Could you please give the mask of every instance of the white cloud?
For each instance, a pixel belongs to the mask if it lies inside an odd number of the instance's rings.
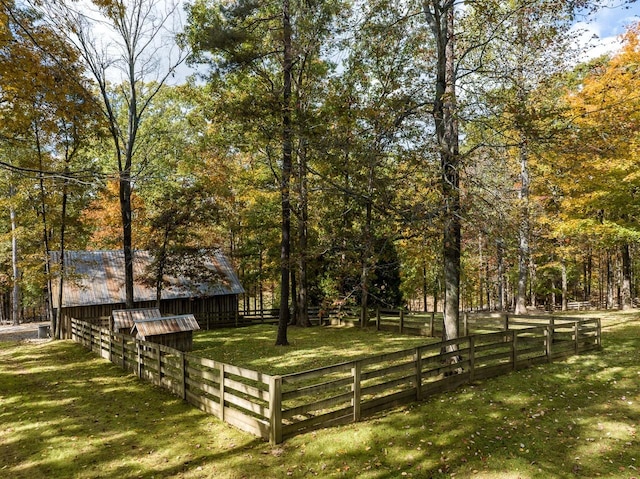
[[[619,50],[622,45],[622,36],[629,26],[640,21],[640,5],[634,3],[624,6],[621,0],[610,0],[606,5],[590,15],[583,16],[581,20],[574,25],[573,29],[579,45],[584,51],[580,58],[581,62],[606,54],[612,54]]]

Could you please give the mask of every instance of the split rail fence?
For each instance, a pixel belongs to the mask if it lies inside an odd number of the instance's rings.
[[[204,411],[217,416],[225,422],[276,444],[301,433],[320,428],[353,422],[387,409],[425,398],[432,394],[449,391],[467,383],[500,375],[508,372],[601,347],[601,328],[599,319],[562,320],[548,316],[544,319],[509,318],[506,330],[469,336],[293,374],[273,376],[200,357],[193,353],[186,353],[161,345],[140,340],[76,320],[72,320],[73,339],[92,351],[144,379],[168,390]]]

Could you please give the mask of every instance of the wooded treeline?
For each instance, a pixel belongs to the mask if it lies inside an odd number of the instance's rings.
[[[279,342],[286,345],[286,324],[308,325],[308,307],[360,306],[364,320],[372,307],[445,308],[450,336],[455,336],[459,308],[524,310],[528,307],[566,308],[569,300],[589,301],[601,307],[630,307],[637,291],[639,186],[640,26],[630,26],[622,49],[614,55],[582,62],[573,26],[577,13],[597,8],[595,3],[576,1],[514,0],[507,2],[293,0],[228,2],[196,0],[187,5],[184,25],[174,28],[178,5],[148,0],[93,0],[91,9],[81,10],[75,2],[0,2],[0,156],[3,211],[0,243],[2,319],[18,318],[21,310],[49,304],[50,282],[66,275],[48,261],[50,250],[88,249],[147,249],[158,259],[147,279],[162,287],[161,277],[201,249],[222,248],[232,257],[246,291],[245,305],[281,309]],[[171,79],[186,58],[205,73],[177,86]]]

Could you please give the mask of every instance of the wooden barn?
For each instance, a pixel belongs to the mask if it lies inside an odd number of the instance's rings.
[[[154,282],[149,280],[149,272],[153,259],[148,251],[134,251],[134,308],[156,308],[165,316],[192,314],[200,324],[215,326],[215,322],[231,322],[238,316],[238,295],[245,293],[237,276],[222,252],[204,253],[196,268],[191,265],[189,278],[186,273],[174,276],[165,274],[160,304],[158,309]],[[65,251],[65,269],[67,277],[63,285],[61,332],[64,339],[71,336],[70,319],[75,318],[110,329],[113,310],[125,310],[124,256],[122,250],[110,251]],[[53,281],[53,308],[58,309],[58,281]],[[59,252],[52,252],[52,261],[58,263]]]
[[[193,331],[200,329],[198,323],[192,314],[157,318],[138,319],[134,320],[134,324],[131,330],[131,335],[138,339],[164,345],[182,351],[191,351],[193,339],[192,336]]]

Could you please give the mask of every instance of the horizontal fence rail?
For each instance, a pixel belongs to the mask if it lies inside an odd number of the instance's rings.
[[[273,443],[279,443],[298,434],[320,428],[353,422],[391,408],[454,389],[465,384],[601,347],[601,324],[599,319],[541,316],[498,317],[500,330],[473,335],[302,372],[278,376],[273,376],[200,357],[161,345],[140,340],[76,320],[72,320],[73,339],[92,351],[144,379],[168,390],[205,412],[218,416],[221,420]]]
[[[162,345],[141,340],[92,325],[88,323],[72,319],[72,339],[104,358],[135,374],[140,378],[164,388],[202,410],[217,416],[224,421],[254,435],[266,439],[270,439],[270,426],[271,408],[273,401],[270,376],[257,372],[203,358]]]

